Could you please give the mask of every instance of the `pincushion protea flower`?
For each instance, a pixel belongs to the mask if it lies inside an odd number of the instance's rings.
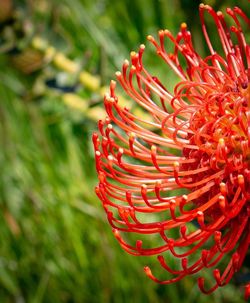
[[[99,121],[99,134],[94,133],[93,138],[99,183],[95,190],[102,203],[115,236],[124,250],[134,255],[157,256],[159,263],[171,276],[166,280],[158,280],[147,265],[144,270],[151,279],[162,284],[168,284],[180,280],[186,276],[201,272],[198,282],[199,287],[203,293],[210,293],[219,287],[226,285],[242,266],[249,249],[250,239],[250,58],[250,45],[247,44],[242,27],[250,25],[250,20],[240,8],[226,9],[233,25],[228,25],[225,15],[220,12],[215,12],[210,6],[201,4],[199,10],[203,33],[210,52],[209,56],[202,58],[194,49],[190,33],[183,22],[176,38],[167,30],[160,30],[158,40],[148,35],[148,40],[154,45],[157,55],[176,73],[180,80],[172,93],[166,88],[169,79],[160,79],[151,75],[144,65],[142,59],[145,46],[141,45],[138,52],[131,52],[131,62],[125,60],[121,72],[117,72],[116,76],[127,95],[132,99],[153,118],[148,120],[121,106],[115,91],[116,81],[111,81],[109,94],[105,94],[104,101],[108,118],[104,121]],[[217,32],[222,48],[222,54],[216,52],[211,42],[205,21],[205,13],[211,16],[216,24]],[[171,268],[164,253],[169,252],[179,260],[179,268]],[[203,269],[212,272],[213,285],[209,287],[202,276]],[[158,246],[150,247],[141,238],[159,237]],[[137,241],[128,241],[126,236],[131,233],[136,234]],[[250,283],[245,288],[245,297],[248,298],[250,293]],[[170,44],[174,45],[172,54],[165,47]]]

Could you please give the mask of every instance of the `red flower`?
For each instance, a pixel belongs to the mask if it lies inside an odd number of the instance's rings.
[[[115,236],[125,250],[131,254],[149,256],[156,255],[160,265],[172,275],[169,280],[160,281],[152,273],[148,266],[143,269],[152,280],[162,284],[168,284],[204,270],[213,271],[214,283],[208,290],[203,277],[198,277],[198,284],[203,293],[209,293],[229,282],[233,276],[242,266],[250,244],[250,87],[250,46],[246,42],[242,27],[250,25],[250,20],[239,7],[226,10],[231,19],[232,26],[227,25],[224,15],[220,12],[215,12],[210,6],[200,4],[200,15],[203,33],[210,52],[209,56],[202,58],[194,49],[190,33],[183,22],[176,38],[167,30],[159,30],[159,42],[149,35],[148,40],[154,45],[157,55],[181,78],[171,94],[165,86],[168,82],[168,78],[160,80],[149,73],[141,59],[146,46],[141,45],[138,52],[131,52],[131,63],[126,60],[123,65],[122,72],[117,72],[116,76],[127,95],[137,103],[150,119],[135,114],[133,110],[121,106],[115,91],[116,82],[111,81],[110,93],[104,96],[104,102],[108,116],[105,121],[99,121],[99,135],[95,132],[93,137],[96,159],[96,167],[99,177],[99,184],[96,188],[96,192],[102,203]],[[213,48],[204,19],[205,11],[213,18],[217,28],[217,35],[222,47],[221,55]],[[181,261],[179,269],[171,269],[163,252],[169,252]],[[158,238],[156,247],[149,247],[148,241],[143,242],[142,238]],[[126,240],[126,234],[136,234],[138,239],[135,243]],[[173,53],[169,53],[166,48],[169,44],[174,46]],[[246,288],[246,299],[250,293],[250,283]]]

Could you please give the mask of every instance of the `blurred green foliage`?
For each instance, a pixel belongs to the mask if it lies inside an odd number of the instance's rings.
[[[232,285],[220,290],[208,297],[201,294],[193,279],[187,279],[175,285],[163,286],[155,284],[144,275],[142,268],[146,260],[128,255],[117,244],[105,219],[104,212],[93,191],[97,180],[94,168],[93,152],[91,144],[91,133],[96,127],[96,122],[102,114],[102,85],[107,84],[132,49],[136,49],[140,43],[145,43],[147,33],[156,35],[159,28],[168,28],[176,33],[181,22],[186,21],[194,33],[195,43],[201,52],[206,52],[203,46],[198,14],[198,1],[180,0],[129,0],[125,1],[99,0],[94,1],[80,0],[34,0],[20,1],[0,0],[0,149],[0,235],[0,302],[34,303],[45,302],[104,302],[124,303],[131,302],[200,302],[242,302],[239,289]],[[205,1],[222,9],[229,5],[239,4],[237,1]],[[145,60],[154,70],[162,73],[150,54]],[[247,10],[246,1],[241,2]]]

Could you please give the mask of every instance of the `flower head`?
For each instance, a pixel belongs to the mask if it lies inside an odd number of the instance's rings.
[[[115,236],[123,248],[132,255],[157,256],[160,265],[170,274],[169,279],[159,281],[147,266],[143,269],[151,279],[162,284],[167,284],[180,280],[186,276],[199,273],[198,284],[203,293],[209,293],[229,282],[233,276],[242,266],[249,249],[250,239],[250,63],[250,46],[246,41],[243,31],[243,26],[250,27],[250,20],[239,7],[226,9],[233,25],[228,25],[226,18],[221,12],[215,12],[210,6],[201,4],[199,9],[203,32],[210,54],[204,59],[195,51],[187,25],[183,22],[176,37],[167,30],[160,30],[158,39],[148,36],[162,62],[170,67],[181,80],[171,93],[167,88],[168,78],[160,79],[150,74],[144,65],[142,58],[146,46],[141,45],[138,52],[132,52],[130,62],[125,60],[121,72],[115,73],[118,81],[130,99],[134,100],[143,111],[143,116],[121,105],[115,91],[116,82],[111,81],[109,94],[105,95],[104,99],[107,115],[106,121],[99,121],[99,134],[94,133],[93,137],[96,159],[96,167],[99,177],[99,184],[96,188],[96,193],[102,202]],[[205,21],[205,14],[211,15],[218,30],[216,34],[221,44],[221,54],[215,50],[210,39]],[[207,286],[202,275],[203,270],[211,271],[214,281],[212,286]],[[179,268],[171,268],[168,262],[168,252],[178,259],[180,264]],[[141,238],[158,238],[157,245],[149,247]],[[127,240],[127,234],[136,234],[137,242]],[[174,45],[172,54],[165,48],[170,44]],[[245,297],[249,297],[250,287],[247,284]]]

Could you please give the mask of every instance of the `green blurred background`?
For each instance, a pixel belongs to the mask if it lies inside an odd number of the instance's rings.
[[[140,43],[145,43],[147,34],[157,35],[158,29],[167,28],[177,33],[180,23],[185,21],[193,32],[196,47],[203,55],[207,50],[202,39],[198,13],[199,1],[185,0],[112,0],[32,0],[22,1],[0,0],[0,198],[0,302],[32,303],[47,302],[112,302],[116,303],[129,302],[141,303],[154,302],[242,302],[242,289],[233,283],[208,297],[200,293],[194,279],[190,278],[169,286],[161,286],[148,279],[143,272],[143,266],[147,264],[145,259],[130,256],[119,247],[106,221],[101,205],[92,190],[97,182],[90,135],[96,128],[96,121],[105,115],[102,105],[102,96],[109,82],[131,50],[136,50]],[[243,1],[204,1],[221,10],[236,4],[249,11],[248,2]],[[150,49],[144,61],[157,73],[161,73],[161,66],[155,64]]]

